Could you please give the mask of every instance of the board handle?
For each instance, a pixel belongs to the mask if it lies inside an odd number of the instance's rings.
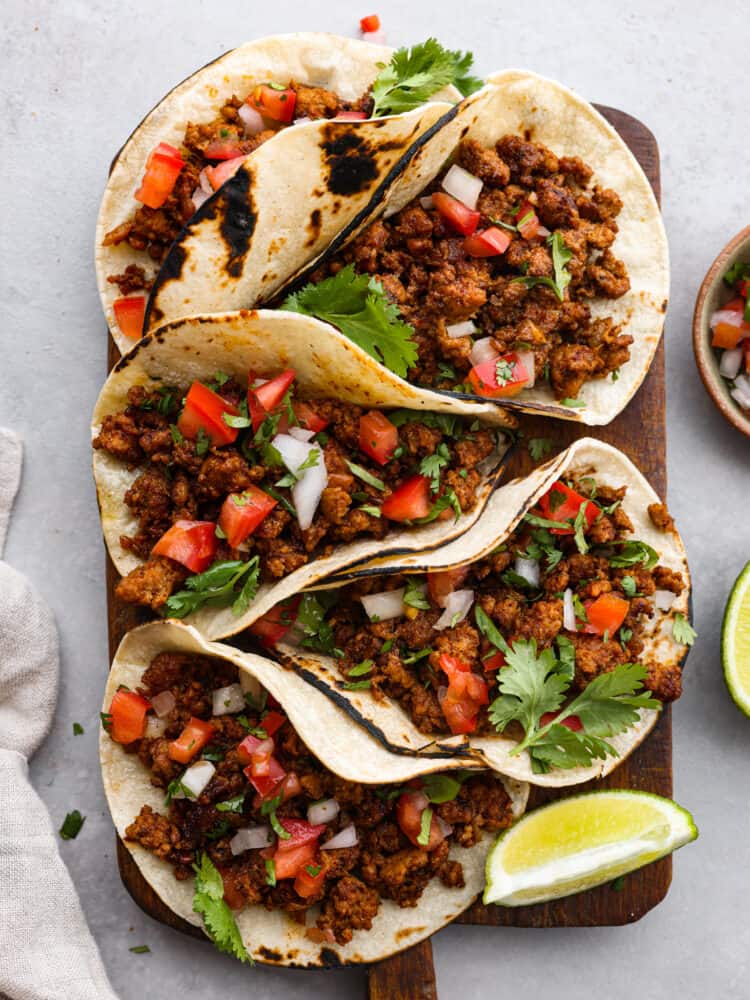
[[[371,966],[368,972],[368,1000],[438,1000],[437,988],[431,943],[428,937],[408,949]]]

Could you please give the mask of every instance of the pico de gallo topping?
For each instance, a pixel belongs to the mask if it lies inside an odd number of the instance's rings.
[[[164,806],[160,811],[145,804],[126,830],[126,840],[139,844],[172,867],[178,881],[196,875],[196,912],[201,912],[201,891],[208,874],[218,873],[229,909],[221,912],[233,924],[232,913],[253,905],[283,910],[307,926],[312,939],[346,944],[359,932],[369,930],[385,898],[402,907],[414,907],[431,880],[438,879],[448,889],[464,886],[460,850],[474,846],[485,832],[501,831],[512,822],[512,803],[500,778],[488,772],[459,771],[416,779],[404,785],[363,785],[341,779],[323,766],[299,738],[281,707],[272,708],[265,692],[245,694],[236,668],[227,662],[184,653],[163,652],[156,656],[142,675],[137,692],[117,692],[109,713],[119,723],[120,703],[137,699],[149,714],[124,734],[114,723],[107,727],[110,736],[140,758],[151,784],[164,790]],[[158,716],[152,709],[165,704]]]
[[[741,409],[750,411],[750,302],[747,297],[750,284],[750,262],[736,261],[724,276],[724,282],[731,291],[731,297],[712,314],[709,322],[712,347],[716,348],[720,374],[731,385],[730,394]]]
[[[555,482],[524,517],[513,533],[490,555],[473,564],[422,575],[374,577],[334,591],[303,595],[297,613],[294,645],[329,654],[340,673],[339,690],[370,690],[377,699],[394,699],[423,733],[488,735],[497,731],[521,738],[520,716],[508,715],[508,692],[518,690],[510,680],[520,674],[536,676],[528,691],[554,670],[563,676],[554,706],[542,705],[534,724],[543,727],[557,723],[574,732],[584,730],[585,711],[563,710],[585,696],[590,684],[615,672],[630,697],[670,702],[681,695],[681,666],[644,655],[644,633],[655,613],[669,609],[686,585],[680,573],[660,564],[657,551],[634,536],[633,523],[621,504],[628,489],[597,484],[595,478],[583,475]],[[672,520],[662,504],[652,504],[647,510],[653,524],[662,530],[672,531]],[[690,624],[680,615],[683,632],[674,636],[677,642],[692,642]]]
[[[181,618],[202,606],[232,606],[238,616],[247,608],[261,582],[279,580],[320,555],[363,536],[385,541],[391,531],[440,519],[454,519],[473,508],[482,476],[479,466],[499,447],[498,434],[469,419],[410,410],[371,410],[330,399],[305,399],[293,369],[264,378],[248,372],[247,387],[223,373],[187,386],[136,386],[129,390],[126,410],[106,416],[93,445],[139,472],[122,499],[137,520],[137,530],[120,542],[144,561],[117,585],[117,594],[124,600]],[[267,637],[272,639],[280,623],[270,621]]]

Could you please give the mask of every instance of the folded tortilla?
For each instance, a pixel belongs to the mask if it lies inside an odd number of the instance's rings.
[[[453,87],[446,87],[427,105],[404,114],[365,121],[316,120],[280,129],[279,134],[250,154],[247,164],[199,209],[165,262],[152,314],[152,323],[191,313],[239,308],[265,301],[291,274],[323,251],[333,236],[365,210],[374,193],[412,144],[444,115],[461,96]],[[99,212],[96,231],[96,265],[99,293],[113,339],[124,354],[135,342],[121,333],[112,308],[120,293],[106,278],[132,264],[151,265],[149,258],[126,245],[101,246],[104,235],[129,219],[138,205],[133,199],[150,152],[160,141],[180,146],[187,122],[211,121],[231,95],[248,93],[258,83],[290,80],[335,91],[343,100],[354,101],[364,94],[377,76],[380,63],[389,63],[392,48],[331,34],[303,32],[263,38],[241,45],[199,70],[169,92],[135,129],[114,160]]]
[[[161,327],[142,340],[113,370],[100,393],[92,420],[92,438],[97,436],[104,417],[127,407],[127,392],[133,385],[189,384],[196,379],[211,379],[217,368],[246,384],[249,372],[269,378],[286,368],[294,367],[297,385],[310,397],[331,397],[368,407],[397,408],[450,412],[462,416],[481,416],[489,425],[506,426],[509,419],[500,408],[489,411],[474,402],[456,400],[414,387],[377,365],[372,358],[342,335],[314,319],[286,312],[261,311],[192,317]],[[476,506],[457,520],[437,521],[418,527],[398,526],[383,540],[365,538],[339,547],[332,555],[306,564],[277,583],[261,585],[256,598],[243,616],[234,616],[230,608],[203,608],[185,619],[212,640],[232,635],[247,627],[281,601],[335,573],[377,556],[400,558],[409,553],[434,549],[461,535],[475,523],[502,473],[499,450],[483,462],[484,479],[478,490]],[[134,468],[98,449],[92,459],[105,542],[118,572],[124,576],[143,561],[120,545],[120,536],[133,534],[138,521],[124,502],[124,494],[143,469]]]
[[[145,669],[157,654],[167,650],[220,657],[237,665],[245,683],[262,685],[280,704],[296,731],[325,767],[345,779],[366,784],[401,783],[420,775],[473,765],[460,758],[403,756],[388,752],[328,700],[292,673],[283,671],[272,661],[203,639],[195,629],[173,622],[145,625],[126,634],[115,656],[104,695],[104,712],[120,685],[136,688]],[[305,928],[282,911],[251,905],[235,915],[245,947],[260,962],[283,966],[320,967],[373,962],[412,946],[454,919],[472,903],[484,886],[484,865],[493,836],[487,833],[474,848],[452,847],[450,857],[462,863],[466,883],[463,889],[445,889],[438,879],[432,879],[415,908],[402,908],[392,901],[383,899],[371,930],[358,932],[348,945],[317,943],[305,936]],[[164,812],[164,790],[151,785],[148,772],[136,754],[128,753],[102,730],[100,734],[100,758],[104,788],[115,828],[121,838],[143,805],[150,805],[157,812]],[[193,879],[181,882],[174,877],[172,866],[136,843],[123,840],[148,884],[174,913],[195,926],[204,927],[200,917],[193,912]],[[509,779],[504,781],[516,819],[525,811],[529,786]]]
[[[432,552],[411,554],[401,558],[397,566],[374,560],[326,582],[329,587],[358,577],[399,573],[422,573],[475,563],[490,553],[512,533],[523,517],[558,479],[566,475],[592,475],[600,485],[629,488],[621,506],[633,522],[633,538],[643,541],[659,552],[659,564],[682,573],[686,586],[667,612],[657,609],[651,622],[645,626],[643,659],[682,666],[689,650],[674,640],[671,632],[676,615],[690,616],[690,579],[685,551],[677,530],[658,530],[648,517],[647,506],[660,500],[646,479],[626,456],[609,444],[583,437],[548,463],[496,490],[473,528],[458,539]],[[385,698],[378,700],[367,690],[347,691],[334,659],[280,642],[275,649],[285,665],[293,667],[307,682],[324,692],[390,749],[406,750],[426,738],[397,703]],[[467,736],[467,743],[478,759],[505,775],[538,785],[559,787],[576,784],[611,773],[643,740],[658,721],[659,710],[640,710],[638,722],[625,732],[607,739],[618,753],[585,767],[552,770],[546,774],[533,773],[528,753],[512,755],[517,741],[505,736]]]

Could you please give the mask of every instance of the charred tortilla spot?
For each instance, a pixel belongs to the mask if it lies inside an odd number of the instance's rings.
[[[326,967],[339,967],[343,964],[337,952],[334,951],[328,948],[322,948],[320,954],[321,960]]]
[[[404,928],[397,931],[395,936],[398,941],[416,934],[423,933],[427,928],[423,926],[418,926],[420,927]]]
[[[314,246],[320,235],[322,222],[321,211],[315,208],[311,213],[307,226],[307,230],[309,235],[307,240],[305,246],[310,247]]]
[[[665,299],[662,303],[661,306],[661,312],[666,313],[668,305],[668,300]]]
[[[172,280],[178,280],[181,278],[183,269],[187,259],[187,253],[185,249],[181,244],[177,243],[172,248],[163,262],[160,273],[154,286],[154,290]],[[151,314],[154,314],[152,309]]]
[[[280,951],[269,948],[262,944],[256,951],[257,956],[270,962],[281,962],[284,957]]]
[[[244,262],[257,221],[257,213],[250,190],[250,172],[246,169],[241,169],[221,188],[224,209],[220,225],[220,231],[228,250],[228,257],[225,269],[231,277],[236,278],[241,275]]]
[[[329,137],[321,144],[327,160],[329,174],[327,184],[329,192],[340,195],[353,195],[362,191],[378,177],[375,153],[368,142],[363,137],[350,133],[336,135],[336,130],[328,129]]]

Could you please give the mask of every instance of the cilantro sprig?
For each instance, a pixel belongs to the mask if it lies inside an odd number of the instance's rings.
[[[201,916],[207,933],[219,951],[232,955],[241,961],[253,965],[254,961],[247,951],[243,942],[232,911],[224,899],[224,886],[222,877],[206,853],[201,853],[194,867],[195,875],[195,886],[193,900],[193,911]]]
[[[259,582],[259,557],[255,556],[247,562],[235,560],[214,563],[209,569],[202,573],[190,576],[185,581],[185,589],[174,593],[166,602],[165,609],[168,617],[183,618],[204,606],[219,607],[231,604],[233,614],[239,617],[245,612],[257,593]]]
[[[551,248],[554,277],[522,275],[512,280],[522,283],[529,289],[540,285],[544,285],[552,289],[559,301],[563,302],[565,290],[571,282],[571,276],[566,266],[572,258],[572,252],[566,245],[561,232],[555,230],[546,240],[547,245]]]
[[[469,52],[452,51],[445,48],[434,38],[428,38],[425,42],[415,45],[410,49],[404,47],[397,50],[388,64],[378,64],[380,71],[373,85],[372,94],[374,102],[373,117],[406,112],[421,105],[445,86],[452,84],[465,96],[478,90],[484,82],[470,74],[474,56]]]

